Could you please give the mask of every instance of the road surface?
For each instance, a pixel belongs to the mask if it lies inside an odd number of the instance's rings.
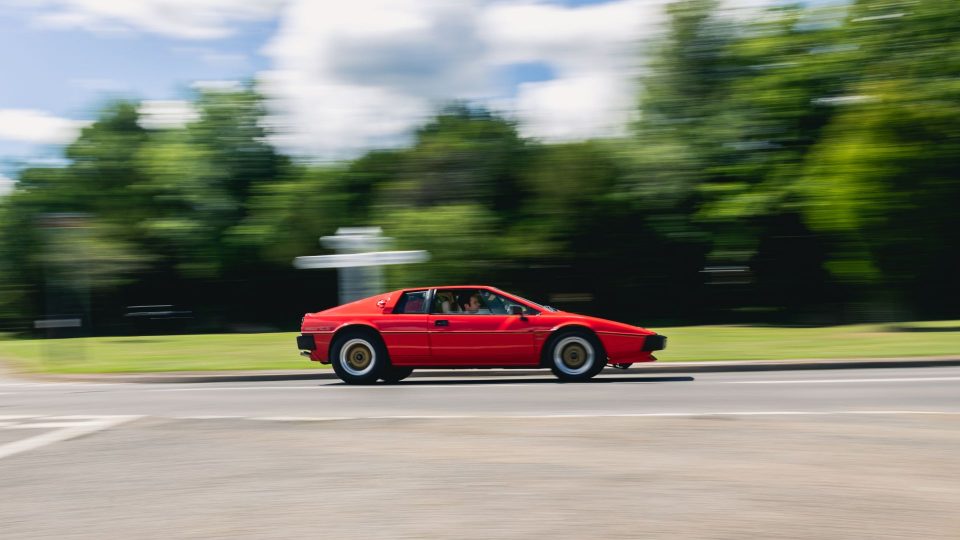
[[[331,380],[255,383],[155,384],[49,383],[8,378],[0,381],[0,532],[3,538],[546,538],[960,538],[960,367],[636,376],[607,374],[590,384],[558,384],[550,376],[411,380],[394,386],[350,387]]]

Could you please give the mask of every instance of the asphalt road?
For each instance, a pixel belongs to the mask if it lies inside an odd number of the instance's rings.
[[[593,384],[558,384],[550,376],[411,380],[394,386],[350,387],[331,380],[257,383],[153,384],[50,383],[0,379],[0,537],[7,538],[494,538],[941,538],[960,539],[960,367],[645,376],[606,374]]]
[[[745,373],[709,373],[639,376],[618,376],[613,370],[586,384],[558,384],[547,371],[542,377],[523,377],[439,379],[413,377],[397,385],[349,386],[334,380],[275,382],[172,384],[49,383],[18,380],[0,381],[0,415],[32,414],[143,415],[167,417],[216,416],[260,417],[339,417],[356,418],[410,416],[622,415],[626,414],[760,412],[816,412],[862,410],[904,410],[960,412],[960,367]]]

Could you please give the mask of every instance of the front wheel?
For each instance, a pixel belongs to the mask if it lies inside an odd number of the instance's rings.
[[[602,345],[597,337],[591,333],[579,330],[562,333],[553,338],[547,348],[548,364],[556,377],[562,381],[575,382],[587,381],[600,372],[606,363],[606,355]]]
[[[374,384],[389,364],[386,348],[379,336],[372,332],[360,331],[347,331],[335,339],[331,349],[331,358],[334,370],[340,379],[349,384]]]

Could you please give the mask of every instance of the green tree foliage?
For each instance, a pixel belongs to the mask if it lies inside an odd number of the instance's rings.
[[[233,320],[287,320],[335,300],[335,273],[293,271],[293,257],[324,252],[317,240],[343,226],[381,226],[397,249],[429,249],[430,263],[389,268],[390,286],[475,282],[492,283],[548,302],[551,295],[594,300],[564,307],[634,319],[686,322],[708,319],[829,320],[864,314],[836,309],[836,305],[879,301],[921,316],[957,315],[954,299],[960,292],[960,214],[954,208],[960,197],[960,72],[960,5],[936,0],[801,2],[731,16],[719,0],[679,0],[668,4],[666,32],[650,47],[638,85],[638,116],[629,138],[548,144],[523,138],[512,120],[467,103],[449,105],[415,131],[409,147],[374,151],[340,164],[294,162],[271,147],[261,97],[252,89],[196,94],[197,119],[176,130],[143,128],[135,102],[114,101],[65,149],[66,167],[30,167],[19,172],[16,192],[0,200],[0,319],[32,318],[42,312],[52,283],[78,297],[91,290],[95,319],[117,318],[126,304],[189,303],[216,329]]]
[[[427,264],[390,267],[388,276],[394,287],[405,287],[442,284],[486,282],[491,274],[495,274],[499,251],[496,216],[487,209],[475,204],[446,204],[423,209],[406,209],[394,211],[386,217],[385,230],[399,239],[398,249],[426,249],[432,254],[433,259]]]
[[[670,31],[644,78],[636,143],[628,157],[633,165],[629,184],[640,208],[646,208],[664,224],[658,231],[676,239],[701,235],[707,239],[706,265],[748,267],[743,282],[750,286],[708,287],[711,291],[731,290],[734,301],[710,300],[719,306],[749,305],[796,306],[816,298],[835,299],[828,284],[841,285],[848,300],[871,297],[935,312],[936,296],[957,288],[950,276],[958,269],[956,253],[957,222],[948,202],[957,200],[956,161],[956,62],[952,59],[960,29],[956,4],[931,1],[898,1],[775,7],[749,21],[724,16],[716,2],[689,0],[672,3]]]
[[[867,282],[888,293],[896,292],[898,305],[921,309],[925,313],[943,315],[952,312],[942,299],[956,297],[960,290],[955,277],[960,269],[960,216],[955,207],[960,198],[960,83],[960,65],[955,58],[960,49],[960,7],[954,3],[930,1],[860,2],[851,7],[846,38],[858,53],[857,80],[841,98],[838,115],[818,143],[805,169],[804,186],[809,202],[804,209],[812,226],[833,239],[833,252],[829,267],[835,276],[847,282]]]
[[[404,153],[403,167],[396,172],[395,181],[388,184],[379,202],[384,205],[425,206],[466,203],[479,203],[505,216],[515,210],[517,201],[517,177],[526,157],[526,145],[519,137],[513,124],[482,109],[459,104],[446,108],[434,119],[418,130],[413,148]]]
[[[115,314],[122,310],[121,302],[140,303],[174,302],[192,294],[202,280],[236,279],[250,263],[242,249],[227,241],[228,233],[245,219],[251,184],[267,184],[282,175],[286,162],[264,139],[266,132],[258,126],[262,116],[259,96],[251,90],[203,93],[195,100],[200,119],[180,129],[152,130],[142,128],[136,103],[121,101],[109,104],[66,150],[67,167],[31,167],[20,172],[17,191],[3,201],[1,224],[8,285],[13,310],[32,318],[39,312],[44,289],[49,296],[53,281],[66,279],[56,268],[72,268],[69,287],[88,287],[103,304],[101,308]],[[56,224],[62,214],[74,217],[67,227]]]

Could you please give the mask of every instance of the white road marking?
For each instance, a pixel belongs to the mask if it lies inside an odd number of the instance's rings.
[[[152,388],[145,390],[151,392],[183,392],[206,391],[249,391],[272,390],[311,390],[315,391],[322,388],[327,388],[339,390],[360,391],[378,390],[383,391],[419,388],[489,388],[493,386],[498,388],[509,387],[519,387],[542,386],[544,384],[512,383],[487,385],[474,383],[470,384],[426,384],[350,386],[339,383],[322,383],[310,386],[290,385],[262,386],[212,387]]]
[[[168,388],[152,388],[145,390],[151,392],[180,392],[203,391],[235,391],[258,390],[269,390],[306,389],[315,390],[319,387],[318,385],[310,386],[287,386],[279,385],[277,386],[255,386],[233,387],[190,387]]]
[[[482,419],[566,419],[589,418],[632,418],[689,417],[764,416],[825,416],[848,415],[955,415],[960,416],[960,411],[889,410],[850,410],[848,411],[734,411],[712,412],[670,412],[648,413],[593,413],[521,414],[517,415],[505,414],[436,415],[388,415],[354,416],[304,417],[247,417],[248,420],[264,421],[295,422],[361,420],[459,420]]]
[[[0,382],[0,388],[49,388],[74,387],[83,388],[106,387],[114,387],[125,386],[129,387],[138,385],[140,383],[135,383],[120,381],[107,383],[87,382],[61,382],[49,381],[47,382]]]
[[[65,420],[96,420],[100,419],[111,416],[107,415],[55,415],[53,416],[45,416],[44,419]]]
[[[214,420],[237,419],[243,419],[243,416],[231,415],[204,415],[200,416],[184,416],[176,417],[176,419],[187,420]]]
[[[22,423],[10,425],[4,429],[41,429],[64,428],[68,428],[77,426],[79,422],[71,422],[44,422]]]
[[[278,417],[249,417],[245,419],[249,420],[283,422],[294,422],[317,421],[336,421],[360,419],[364,417],[339,417],[335,416],[325,417],[306,417],[284,416],[280,416]]]
[[[233,419],[274,422],[317,422],[375,420],[474,420],[509,419],[530,420],[612,418],[678,418],[810,416],[902,415],[921,415],[960,416],[960,411],[924,410],[861,410],[801,411],[782,410],[778,411],[696,411],[629,413],[589,413],[497,414],[404,415],[294,416],[270,416],[266,417],[207,415],[166,417],[178,420],[208,420]],[[21,416],[16,418],[36,419],[36,421],[13,425],[0,425],[0,429],[26,429],[61,428],[55,431],[0,446],[0,459],[23,452],[109,428],[144,417],[140,415],[109,416],[79,415],[67,417],[51,417]],[[47,422],[46,420],[62,419],[75,418],[76,422]]]
[[[816,379],[794,380],[763,380],[741,381],[713,381],[718,384],[823,384],[846,383],[864,383],[895,382],[960,381],[960,377],[914,377],[912,378],[872,378],[850,379]]]
[[[320,383],[312,385],[235,386],[227,387],[197,387],[151,388],[144,390],[151,392],[192,392],[215,391],[251,391],[274,390],[304,390],[333,389],[340,391],[375,391],[379,392],[417,388],[447,388],[454,389],[473,388],[482,389],[516,387],[541,387],[548,388],[552,386],[543,382],[533,383],[498,383],[495,377],[488,382],[492,384],[474,383],[444,383],[432,384],[428,383],[387,385],[349,386],[338,382]],[[916,382],[960,381],[960,376],[954,377],[875,378],[847,379],[811,379],[789,380],[745,380],[731,381],[691,380],[687,382],[702,384],[822,384],[859,383]],[[623,384],[650,384],[675,382],[663,380],[659,377],[651,377],[651,380],[629,380],[605,379],[605,381]]]
[[[140,416],[129,415],[115,416],[81,416],[59,417],[46,417],[50,419],[59,419],[76,418],[76,422],[65,423],[57,422],[53,423],[41,422],[34,424],[27,424],[27,426],[35,428],[49,427],[49,424],[68,424],[67,427],[44,433],[36,436],[5,444],[0,445],[0,459],[8,457],[55,443],[60,442],[110,428],[140,418]],[[11,426],[6,426],[2,429],[11,429]],[[40,418],[38,417],[25,417],[29,418]]]

